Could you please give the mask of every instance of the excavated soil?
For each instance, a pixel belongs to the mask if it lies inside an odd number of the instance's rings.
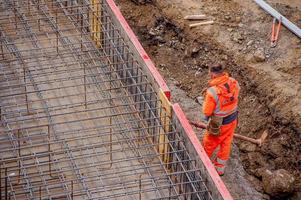
[[[282,26],[280,34],[280,40],[275,48],[270,48],[269,38],[272,18],[258,7],[253,1],[237,0],[176,0],[170,1],[156,0],[117,0],[116,2],[146,50],[171,86],[174,100],[179,100],[188,116],[196,116],[193,114],[201,107],[191,101],[196,99],[207,85],[208,78],[207,73],[209,64],[221,62],[226,66],[230,74],[240,82],[242,89],[239,107],[240,115],[237,133],[259,139],[264,130],[268,130],[269,136],[261,147],[237,140],[236,139],[233,157],[238,158],[229,173],[235,174],[237,170],[245,171],[242,175],[247,185],[251,184],[249,195],[252,195],[252,189],[255,196],[240,198],[245,191],[237,189],[237,182],[230,181],[231,177],[225,177],[225,181],[235,199],[276,199],[264,193],[262,181],[262,172],[267,169],[273,171],[280,169],[285,169],[295,176],[295,193],[287,197],[281,197],[281,199],[300,199],[301,186],[301,100],[301,40]],[[301,28],[301,2],[297,0],[289,0],[285,2],[274,0],[270,0],[271,5]],[[215,21],[215,24],[189,29],[189,21],[183,19],[186,14],[205,14]]]

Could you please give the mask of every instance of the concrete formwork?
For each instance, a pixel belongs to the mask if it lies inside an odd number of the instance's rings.
[[[192,140],[193,134],[187,127],[187,121],[177,106],[172,106],[169,101],[170,91],[112,0],[45,1],[39,0],[5,0],[0,3],[0,31],[1,35],[0,76],[1,133],[0,138],[1,150],[0,195],[1,199],[232,199],[203,152],[197,152],[202,148],[197,142]]]

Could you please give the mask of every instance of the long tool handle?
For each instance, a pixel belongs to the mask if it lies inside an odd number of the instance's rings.
[[[234,137],[242,140],[251,142],[252,143],[257,144],[261,146],[261,140],[259,139],[255,139],[247,137],[242,135],[236,134],[234,134]]]
[[[189,121],[190,124],[198,128],[205,129],[207,128],[207,125],[204,123],[203,122]]]
[[[241,135],[237,134],[234,134],[234,137],[242,140],[248,141],[252,143],[257,144],[258,144],[260,147],[263,141],[260,139],[255,139],[251,138]],[[190,124],[198,128],[205,129],[207,128],[207,125],[206,124],[202,122],[190,121]]]

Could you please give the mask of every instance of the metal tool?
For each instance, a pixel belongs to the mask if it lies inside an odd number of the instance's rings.
[[[286,18],[285,16],[281,15],[278,11],[273,8],[267,3],[263,0],[254,0],[258,5],[272,16],[275,18],[280,20],[281,18],[281,23],[288,28],[291,32],[295,34],[300,38],[301,38],[301,29],[293,23]]]
[[[277,42],[279,37],[279,33],[281,28],[282,19],[281,21],[282,18],[280,16],[280,18],[279,22],[275,17],[273,20],[272,28],[271,37],[271,47],[273,48],[277,46]],[[276,27],[277,25],[277,29],[276,31]],[[277,24],[277,20],[278,22]]]

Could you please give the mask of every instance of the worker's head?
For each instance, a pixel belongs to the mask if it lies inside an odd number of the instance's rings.
[[[220,64],[215,64],[209,67],[209,74],[211,79],[213,79],[223,75],[224,74],[224,70],[222,65]]]

